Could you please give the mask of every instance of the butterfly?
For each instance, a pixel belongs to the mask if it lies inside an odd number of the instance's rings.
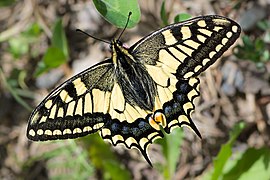
[[[199,90],[200,81],[197,76],[215,62],[239,37],[241,29],[237,23],[227,18],[215,15],[197,17],[183,22],[170,25],[153,32],[140,40],[129,48],[124,47],[119,39],[111,40],[111,57],[89,68],[69,79],[52,91],[34,110],[29,119],[27,131],[27,137],[34,141],[40,141],[75,138],[98,132],[103,139],[110,142],[114,145],[123,144],[128,148],[137,148],[151,166],[151,163],[147,149],[155,139],[164,137],[163,132],[170,133],[175,127],[188,126],[200,137],[200,133],[190,117],[195,108],[193,100],[200,95]]]

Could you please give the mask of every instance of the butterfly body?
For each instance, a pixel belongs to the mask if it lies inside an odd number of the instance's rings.
[[[148,73],[145,66],[137,59],[130,55],[127,48],[122,47],[122,43],[118,41],[112,41],[112,61],[114,65],[116,80],[120,87],[123,93],[125,100],[133,106],[137,105],[142,108],[151,111],[153,110],[154,102],[154,98],[156,94],[156,88],[151,77]]]
[[[136,147],[150,164],[147,148],[155,139],[164,137],[160,127],[161,125],[166,133],[170,133],[175,127],[188,126],[200,137],[202,137],[191,119],[191,114],[195,107],[193,103],[194,99],[199,96],[199,80],[197,76],[218,59],[236,40],[240,34],[240,26],[232,20],[218,16],[203,16],[183,22],[170,25],[152,33],[139,41],[129,48],[125,48],[119,40],[113,40],[111,43],[112,57],[91,67],[68,80],[50,93],[37,107],[32,113],[30,117],[27,132],[27,137],[32,140],[39,141],[58,139],[76,138],[92,133],[99,132],[102,138],[115,145],[122,143],[128,148]]]

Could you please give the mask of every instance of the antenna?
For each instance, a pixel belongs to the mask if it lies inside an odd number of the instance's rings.
[[[101,41],[105,43],[110,44],[110,42],[102,39],[97,38],[79,29],[76,29],[76,31],[84,34],[96,40]]]
[[[130,17],[132,14],[132,12],[129,12],[127,21],[125,26],[118,38],[118,41],[120,39],[123,33],[127,27],[128,23],[129,23]]]

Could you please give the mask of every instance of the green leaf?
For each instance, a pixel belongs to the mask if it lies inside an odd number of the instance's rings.
[[[22,33],[29,38],[36,37],[37,37],[41,34],[42,30],[39,25],[40,24],[34,23],[24,32]]]
[[[269,179],[270,175],[270,149],[265,147],[266,148],[254,149],[256,148],[251,148],[247,149],[244,153],[241,154],[240,158],[232,160],[231,160],[234,165],[231,169],[224,174],[223,178],[224,180],[229,179],[227,180],[234,179],[244,180],[263,179]]]
[[[169,24],[168,21],[168,15],[166,11],[165,4],[165,0],[163,0],[160,12],[160,15],[164,26],[168,25]]]
[[[257,25],[260,29],[264,31],[268,31],[270,27],[270,22],[267,20],[262,20],[258,22]]]
[[[15,0],[1,0],[0,3],[0,7],[9,6],[13,5],[15,2]]]
[[[266,62],[270,60],[270,52],[268,50],[264,50],[262,56],[262,61],[265,62]]]
[[[3,81],[3,84],[8,90],[17,102],[30,112],[33,109],[26,103],[28,102],[25,102],[23,98],[20,98],[22,97],[18,94],[17,89],[12,86],[13,85],[9,83],[4,75],[3,71],[2,70],[0,66],[0,79],[2,83]],[[17,85],[17,82],[16,83]]]
[[[230,133],[230,138],[228,142],[226,144],[222,145],[221,149],[218,154],[213,163],[214,165],[214,169],[212,174],[211,179],[214,180],[218,179],[222,174],[225,165],[231,156],[232,154],[232,147],[235,141],[244,128],[245,126],[246,125],[242,122],[241,122],[237,124],[236,124],[233,129]]]
[[[9,42],[9,50],[15,58],[18,58],[23,55],[27,53],[29,49],[29,45],[26,38],[22,36],[20,36],[18,37],[9,39],[8,44]]]
[[[237,57],[244,60],[248,60],[252,61],[256,64],[258,68],[262,68],[264,66],[265,62],[269,61],[269,55],[267,47],[267,43],[268,42],[264,41],[268,39],[263,39],[260,37],[254,39],[251,37],[244,35],[242,38],[243,41],[243,45],[237,45],[234,50],[235,50],[234,53]],[[264,34],[267,35],[267,33]]]
[[[131,177],[130,173],[117,159],[115,155],[111,150],[109,144],[106,144],[101,137],[97,134],[93,134],[93,135],[86,137],[82,138],[85,145],[88,150],[91,161],[95,167],[103,173],[104,179],[122,180],[131,179]]]
[[[49,69],[45,64],[43,61],[40,61],[37,65],[37,67],[34,73],[34,76],[37,77],[44,73],[48,71]]]
[[[52,44],[47,50],[41,62],[39,63],[37,68],[35,72],[35,76],[38,76],[47,71],[53,68],[55,68],[63,64],[67,61],[68,57],[68,48],[66,36],[64,30],[62,26],[62,21],[58,19],[54,27],[52,39]]]
[[[66,58],[67,60],[68,56],[68,48],[67,41],[63,26],[62,27],[62,22],[61,20],[57,20],[57,21],[54,28],[52,39],[52,46],[58,48],[62,51]]]
[[[190,19],[192,16],[189,14],[185,13],[181,13],[177,15],[176,15],[174,19],[174,21],[175,23],[184,21]]]
[[[56,47],[49,47],[46,52],[41,62],[39,62],[37,68],[35,72],[35,76],[38,76],[47,71],[53,68],[55,68],[66,62],[66,58],[62,50]]]
[[[246,126],[244,122],[240,122],[236,124],[235,124],[233,128],[230,132],[230,138],[228,144],[233,145],[233,144],[240,134],[245,127]]]
[[[43,58],[43,60],[46,66],[50,68],[54,68],[59,66],[64,63],[65,63],[66,59],[66,57],[63,51],[57,47],[49,47]]]
[[[164,138],[156,141],[162,146],[163,154],[167,161],[167,163],[162,169],[164,177],[164,179],[172,179],[173,175],[175,174],[176,166],[180,156],[180,148],[184,134],[182,129],[180,128],[176,128],[170,133],[172,134],[168,134],[164,132]]]
[[[18,58],[25,54],[29,52],[30,46],[37,41],[40,34],[41,30],[38,24],[36,23],[32,23],[27,29],[27,30],[14,37],[9,38],[8,42],[9,44],[9,50],[15,58]]]
[[[110,0],[93,0],[93,2],[96,8],[103,17],[109,22],[119,28],[124,28],[126,24],[129,12],[132,12],[129,22],[127,27],[129,28],[133,27],[139,22],[140,18],[140,11],[139,6],[137,0]]]

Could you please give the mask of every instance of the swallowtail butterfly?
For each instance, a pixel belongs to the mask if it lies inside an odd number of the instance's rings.
[[[215,62],[239,37],[241,29],[237,23],[227,18],[215,15],[203,16],[167,26],[146,36],[129,48],[124,47],[119,40],[111,40],[112,57],[91,67],[69,79],[51,92],[36,108],[32,113],[29,120],[27,131],[27,138],[36,141],[40,141],[75,138],[98,132],[103,139],[111,142],[114,146],[121,143],[128,148],[136,147],[142,154],[148,163],[151,164],[147,150],[148,146],[156,139],[164,137],[160,128],[162,127],[166,133],[170,133],[175,127],[188,126],[201,138],[200,134],[191,118],[191,114],[194,109],[194,98],[199,96],[199,80],[197,76]]]

